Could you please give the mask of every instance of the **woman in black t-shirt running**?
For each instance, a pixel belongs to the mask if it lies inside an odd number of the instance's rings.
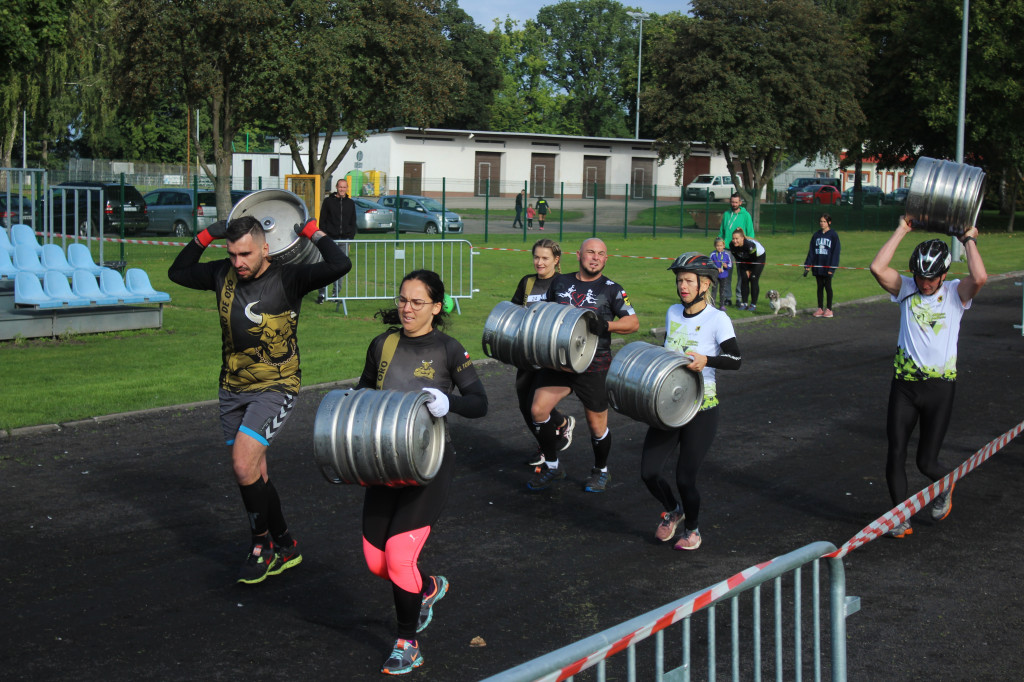
[[[387,674],[403,674],[422,664],[417,636],[432,620],[432,606],[446,594],[448,583],[444,576],[424,574],[418,566],[419,555],[448,497],[454,470],[454,452],[446,436],[445,451],[439,471],[428,485],[399,487],[369,486],[366,491],[363,513],[363,542],[364,556],[370,571],[392,583],[398,626],[396,642],[381,671]],[[399,335],[380,385],[381,389],[412,392],[422,390],[432,394],[427,406],[434,418],[442,418],[450,411],[468,418],[484,417],[487,411],[487,398],[468,353],[459,342],[438,330],[443,325],[451,299],[445,296],[443,282],[435,272],[419,270],[407,274],[401,285],[395,308],[377,313],[391,328],[371,341],[357,389],[376,388],[385,341],[395,334]],[[457,386],[461,395],[452,394]]]

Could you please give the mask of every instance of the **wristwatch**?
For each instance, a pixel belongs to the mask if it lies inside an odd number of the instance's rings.
[[[968,237],[961,240],[962,245],[966,246],[966,243],[970,241],[973,242],[977,243],[977,241],[975,237]]]

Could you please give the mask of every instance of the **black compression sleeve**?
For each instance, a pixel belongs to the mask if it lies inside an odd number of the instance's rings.
[[[714,369],[733,370],[739,369],[741,364],[741,357],[737,339],[734,337],[721,342],[721,354],[717,356],[708,356],[706,365]]]

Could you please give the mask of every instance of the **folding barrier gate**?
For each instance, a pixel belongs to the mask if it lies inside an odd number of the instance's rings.
[[[347,300],[390,300],[398,295],[401,281],[407,273],[417,269],[427,269],[438,273],[445,284],[446,293],[453,298],[456,308],[460,314],[459,299],[473,297],[473,256],[477,254],[468,240],[426,239],[422,240],[364,240],[338,241],[342,246],[348,245],[348,254],[353,266],[348,274],[329,288],[327,300],[342,305],[347,316]]]
[[[483,682],[514,682],[572,680],[575,674],[596,665],[596,680],[605,681],[607,659],[626,650],[626,662],[616,669],[615,679],[637,680],[638,656],[637,644],[654,635],[653,647],[642,647],[640,668],[653,679],[666,682],[685,682],[691,679],[691,652],[702,647],[706,652],[707,680],[714,682],[719,664],[730,668],[731,680],[760,680],[767,664],[769,679],[802,681],[805,670],[817,681],[822,679],[822,632],[820,582],[820,562],[828,562],[829,576],[827,634],[830,640],[829,675],[833,682],[846,681],[846,618],[860,609],[860,598],[846,596],[843,560],[821,557],[837,548],[826,542],[817,542],[740,572],[727,580],[489,678]],[[672,658],[680,665],[665,672],[665,629],[681,620],[681,652]],[[691,618],[702,610],[707,614],[707,634],[695,644],[691,637]],[[727,600],[730,611],[729,625],[716,626],[716,605]],[[718,656],[716,649],[719,628],[729,634],[729,655]],[[766,663],[762,659],[762,630],[770,630],[774,645]],[[740,597],[750,591],[750,622],[740,622]],[[771,607],[761,605],[761,585],[772,581],[774,590]],[[803,605],[808,596],[811,603],[810,623],[803,621]],[[803,585],[803,566],[811,563],[810,585]],[[748,642],[748,654],[741,663],[741,638]],[[791,574],[790,591],[784,590],[784,578]],[[792,614],[789,626],[784,625],[784,611]],[[811,652],[804,652],[806,640],[810,640]],[[762,626],[762,614],[771,623]]]

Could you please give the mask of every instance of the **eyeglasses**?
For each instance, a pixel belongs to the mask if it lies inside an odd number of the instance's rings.
[[[431,301],[416,299],[407,299],[401,296],[396,296],[394,300],[396,307],[400,309],[406,305],[410,305],[414,311],[421,311],[426,305],[434,303]]]

